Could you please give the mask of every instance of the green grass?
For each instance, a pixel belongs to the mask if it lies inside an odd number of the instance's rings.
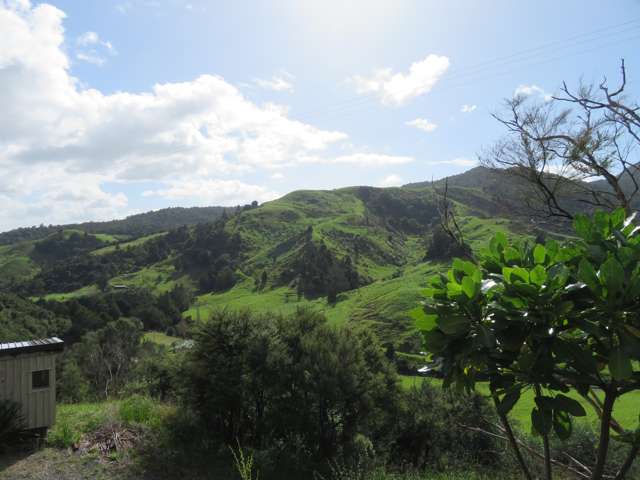
[[[48,301],[57,301],[62,302],[81,297],[95,295],[99,293],[99,289],[97,285],[93,284],[93,285],[86,286],[71,292],[63,293],[51,293],[43,296],[42,298]]]
[[[151,267],[143,268],[133,273],[125,274],[115,277],[110,280],[110,285],[124,285],[130,288],[142,288],[147,289],[155,294],[161,294],[174,288],[177,283],[190,284],[191,282],[187,276],[177,277],[175,268],[171,259],[152,265]]]
[[[20,281],[29,279],[35,276],[40,270],[39,266],[29,257],[34,247],[34,242],[30,241],[26,241],[15,244],[0,246],[0,271],[5,279],[12,281]]]
[[[172,346],[175,342],[179,342],[183,340],[182,338],[167,335],[161,332],[146,332],[143,336],[143,341],[146,341],[160,345],[167,346]]]
[[[625,395],[617,400],[614,406],[614,410],[613,417],[624,427],[630,429],[634,429],[638,426],[638,418],[640,414],[640,391],[635,391]],[[510,417],[517,422],[524,429],[528,431],[530,428],[530,414],[535,404],[533,391],[530,389],[523,392],[520,400],[510,413]],[[418,376],[401,376],[401,384],[403,388],[411,388],[414,386],[418,386],[423,382],[427,381],[439,387],[442,385],[442,381],[438,379]],[[590,405],[581,397],[575,393],[570,393],[569,396],[581,402],[587,413],[587,417],[583,418],[578,418],[577,421],[584,421],[588,422],[592,425],[596,425],[598,421],[598,416]],[[477,391],[485,396],[490,397],[489,387],[487,383],[477,383]]]
[[[160,232],[154,234],[137,238],[137,239],[121,243],[119,243],[119,249],[126,249],[140,245],[151,239],[156,238],[160,236],[166,235],[167,232]],[[117,249],[116,245],[110,245],[95,250],[91,252],[91,255],[102,255],[113,252]],[[114,239],[108,243],[116,243],[120,241],[118,237],[110,236]],[[99,234],[95,236],[103,235],[104,234]]]
[[[383,340],[392,337],[396,339],[412,331],[415,322],[416,308],[422,297],[420,293],[426,286],[426,279],[439,267],[425,263],[406,269],[402,277],[382,279],[353,291],[345,292],[339,295],[335,306],[328,305],[325,297],[313,299],[297,298],[296,292],[284,286],[259,292],[254,291],[253,281],[248,280],[223,293],[208,294],[199,296],[194,304],[184,315],[196,319],[206,319],[216,309],[248,309],[260,313],[272,313],[289,314],[300,308],[310,308],[324,313],[332,324],[342,324],[349,323],[356,328],[374,328]]]

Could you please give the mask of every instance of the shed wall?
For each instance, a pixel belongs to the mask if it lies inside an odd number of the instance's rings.
[[[55,364],[56,354],[47,352],[34,353],[0,357],[0,398],[14,400],[22,406],[22,412],[27,428],[38,428],[49,427],[54,424],[56,412],[56,379]],[[32,389],[32,371],[49,370],[49,387],[40,389]]]

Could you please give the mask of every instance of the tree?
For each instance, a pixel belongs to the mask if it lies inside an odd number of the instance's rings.
[[[624,97],[627,80],[624,59],[621,65],[621,84],[612,91],[605,80],[597,86],[581,84],[574,93],[564,82],[560,96],[554,96],[539,102],[522,95],[506,100],[506,113],[493,116],[507,128],[509,133],[481,156],[482,163],[488,167],[506,168],[509,173],[521,176],[530,181],[538,198],[528,204],[540,214],[568,219],[574,218],[577,209],[611,209],[622,206],[629,215],[639,189],[638,176],[640,165],[632,157],[633,149],[640,146],[640,105]]]
[[[445,387],[453,384],[472,391],[478,378],[488,378],[495,407],[503,425],[501,432],[508,438],[526,478],[531,476],[507,417],[525,389],[533,389],[536,405],[531,412],[532,428],[543,439],[546,479],[552,478],[552,460],[548,440],[553,433],[563,440],[571,435],[573,417],[586,415],[583,406],[566,394],[574,392],[594,406],[600,417],[600,431],[597,457],[593,465],[563,465],[583,478],[601,480],[604,474],[612,427],[618,434],[618,440],[630,444],[628,457],[615,474],[616,479],[624,478],[640,448],[640,428],[634,432],[625,430],[611,417],[616,399],[640,388],[640,228],[634,222],[634,217],[625,218],[625,210],[621,208],[610,214],[599,212],[591,219],[581,214],[574,219],[574,229],[578,239],[562,247],[551,239],[544,244],[510,244],[503,234],[497,234],[480,257],[479,263],[455,259],[447,275],[433,277],[427,294],[426,319],[420,326],[424,334],[426,348],[442,361]]]

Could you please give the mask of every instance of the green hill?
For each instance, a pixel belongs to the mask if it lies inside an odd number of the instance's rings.
[[[168,299],[161,307],[173,332],[181,318],[196,321],[216,308],[249,308],[261,311],[287,312],[303,306],[324,311],[332,321],[375,329],[385,339],[411,343],[413,321],[422,314],[419,304],[427,275],[443,267],[425,258],[446,259],[448,238],[437,235],[440,219],[438,207],[443,181],[408,185],[398,188],[352,187],[328,191],[296,191],[271,202],[230,210],[207,222],[149,232],[149,216],[139,216],[141,227],[129,216],[126,235],[109,221],[104,231],[98,230],[99,223],[91,224],[92,232],[76,228],[59,229],[43,238],[21,241],[0,247],[1,288],[30,298],[58,302],[83,302],[82,298],[150,294],[159,300],[169,298],[177,291],[188,293],[189,302],[178,310]],[[522,211],[523,184],[506,173],[480,167],[448,179],[449,195],[466,241],[476,250],[499,229],[512,236],[558,235],[563,229],[562,223],[535,222]],[[427,249],[442,248],[446,255],[427,255]],[[86,301],[82,308],[99,308],[99,300]]]

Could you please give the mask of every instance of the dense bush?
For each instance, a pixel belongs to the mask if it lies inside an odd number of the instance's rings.
[[[418,387],[414,387],[403,395],[402,407],[395,426],[396,434],[392,446],[392,458],[395,463],[410,466],[418,470],[428,468],[449,469],[462,465],[492,465],[499,461],[495,440],[483,433],[471,429],[477,427],[486,428],[487,422],[491,422],[495,416],[486,401],[479,394],[463,395],[436,387],[425,381]]]
[[[349,329],[329,326],[321,315],[308,311],[299,311],[290,317],[261,317],[245,313],[221,311],[203,324],[194,335],[195,346],[187,355],[180,375],[182,398],[185,410],[173,427],[175,436],[187,441],[195,447],[226,451],[225,445],[241,445],[253,449],[256,462],[264,473],[310,475],[312,471],[329,472],[330,466],[338,463],[346,468],[367,464],[369,469],[387,463],[397,468],[416,467],[445,468],[462,460],[493,465],[496,461],[495,444],[490,438],[467,430],[460,424],[466,422],[472,425],[487,414],[486,402],[479,396],[457,398],[428,386],[406,393],[400,389],[396,372],[375,337],[369,332],[356,333]]]

